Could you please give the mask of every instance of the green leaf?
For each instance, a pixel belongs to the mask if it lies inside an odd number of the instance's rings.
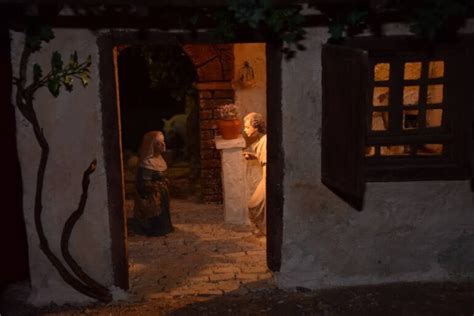
[[[366,11],[358,10],[354,10],[348,15],[347,20],[348,24],[350,25],[354,25],[354,26],[365,22],[366,18],[367,20],[368,12]]]
[[[26,39],[25,37],[26,44],[32,51],[36,51],[40,49],[42,42],[48,42],[55,37],[51,27],[44,25],[39,25],[36,23],[32,23],[27,26],[26,32]]]
[[[40,49],[41,47],[41,40],[36,36],[27,36],[26,39],[26,44],[32,51],[36,51]]]
[[[42,76],[42,69],[40,65],[36,63],[33,66],[33,78],[35,82],[39,81]]]
[[[286,33],[281,36],[283,41],[287,43],[295,43],[297,38],[295,37],[297,37],[295,33]]]
[[[60,90],[60,86],[61,86],[59,78],[55,77],[54,77],[48,80],[48,88],[51,94],[55,97],[57,97],[59,94]]]
[[[78,60],[77,52],[75,50],[74,53],[70,55],[69,64],[68,62],[68,67],[72,68],[76,68],[79,65]]]
[[[264,9],[266,10],[270,10],[272,7],[272,1],[270,0],[263,0],[262,3]]]
[[[62,70],[63,68],[63,63],[61,55],[59,52],[55,51],[52,56],[51,63],[52,68],[53,72],[58,72]]]
[[[334,40],[340,40],[343,38],[344,30],[344,25],[336,23],[330,25],[328,31],[331,36],[331,39]]]
[[[92,59],[91,55],[88,55],[86,62],[86,67],[89,68],[92,64]]]
[[[80,75],[79,75],[83,86],[86,87],[88,84],[90,79],[89,72],[87,71],[82,72]]]
[[[68,92],[71,92],[73,89],[73,77],[71,76],[65,76],[63,80],[63,84]]]
[[[43,25],[40,27],[39,36],[40,40],[43,41],[48,42],[55,37],[51,27],[47,25]]]

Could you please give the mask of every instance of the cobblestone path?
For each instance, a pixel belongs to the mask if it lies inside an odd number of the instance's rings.
[[[171,203],[171,214],[175,232],[162,237],[128,236],[130,286],[130,293],[138,299],[152,300],[157,299],[187,296],[210,296],[226,294],[244,294],[255,291],[274,288],[272,275],[266,266],[265,237],[257,237],[251,233],[251,228],[234,225],[224,224],[223,205],[212,205],[195,203],[191,200],[173,199]]]

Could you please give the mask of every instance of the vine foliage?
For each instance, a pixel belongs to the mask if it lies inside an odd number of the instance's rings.
[[[420,37],[432,41],[438,39],[443,39],[454,36],[458,29],[462,27],[469,13],[473,8],[471,0],[423,0],[409,3],[406,4],[404,9],[408,12],[408,22],[410,26],[410,31]]]
[[[383,8],[379,8],[380,12],[376,12],[367,5],[341,7],[329,6],[321,6],[315,5],[315,7],[326,15],[329,20],[329,31],[330,37],[328,41],[332,43],[342,43],[346,37],[350,37],[359,34],[369,27],[378,35],[380,32],[380,25],[383,21],[380,17],[387,13],[395,13],[400,17],[400,21],[409,25],[410,31],[418,38],[425,41],[432,42],[439,40],[451,39],[455,37],[458,31],[464,24],[468,16],[473,14],[473,2],[470,0],[422,0],[418,1],[402,0],[388,0]]]
[[[229,0],[226,9],[218,12],[214,15],[217,25],[212,31],[215,36],[225,41],[231,41],[245,33],[253,33],[260,31],[267,37],[284,43],[283,52],[287,58],[293,57],[297,49],[302,51],[305,47],[300,43],[304,38],[306,33],[303,27],[304,17],[301,13],[301,6],[284,7],[280,8],[274,7],[271,0]]]

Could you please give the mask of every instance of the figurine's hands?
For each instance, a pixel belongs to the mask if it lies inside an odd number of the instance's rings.
[[[257,158],[255,154],[251,152],[244,152],[242,153],[245,159],[255,159]]]

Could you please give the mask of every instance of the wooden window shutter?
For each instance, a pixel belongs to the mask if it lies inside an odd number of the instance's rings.
[[[472,48],[460,46],[449,50],[446,54],[446,90],[446,101],[448,108],[451,108],[451,114],[453,117],[452,129],[453,139],[452,143],[455,149],[456,162],[463,171],[464,179],[471,179],[471,189],[474,189],[473,169],[474,167],[474,154],[473,150],[474,140],[473,130],[474,124],[474,96],[472,90],[472,85],[474,74],[474,63],[472,57]]]
[[[463,153],[467,153],[469,161],[469,166],[471,189],[474,193],[474,93],[473,89],[474,69],[474,51],[474,40],[471,38],[470,45],[463,52],[464,54],[463,59],[459,58],[456,60],[460,60],[463,62],[458,62],[458,68],[460,72],[462,69],[462,87],[464,90],[464,99],[462,104],[464,112],[462,115],[467,121],[465,125],[462,128],[461,135],[467,135],[467,142],[466,140],[467,147]]]
[[[364,157],[366,126],[366,115],[368,88],[368,53],[362,50],[332,45],[324,45],[322,52],[322,99],[323,103],[322,116],[322,135],[321,180],[326,186],[356,209],[361,211],[365,189],[364,166]]]

